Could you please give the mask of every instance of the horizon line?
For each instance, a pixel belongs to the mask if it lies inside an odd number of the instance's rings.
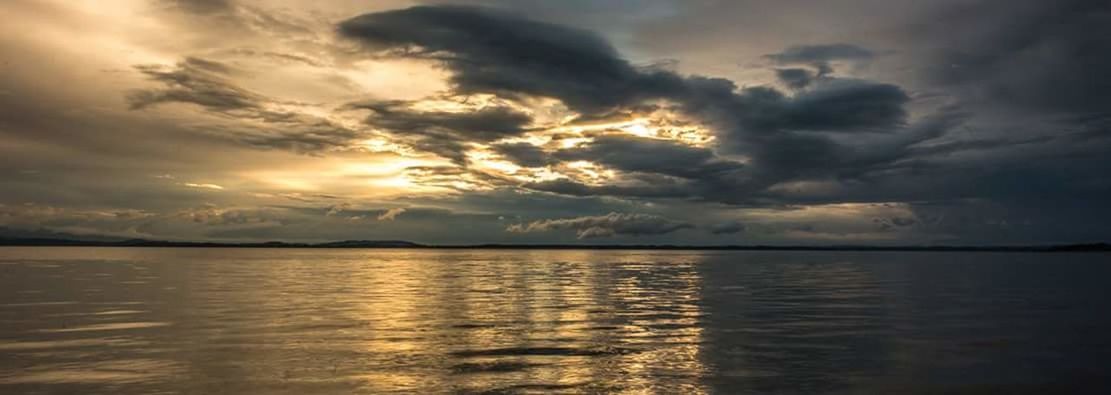
[[[323,242],[298,242],[276,241],[250,242],[184,241],[136,239],[104,240],[53,238],[36,238],[0,237],[0,246],[19,247],[156,247],[207,248],[302,248],[325,249],[489,249],[599,249],[658,250],[766,250],[827,251],[990,251],[1047,252],[1111,251],[1111,245],[1107,242],[1095,242],[1013,245],[895,245],[839,244],[821,245],[744,244],[709,245],[687,244],[585,244],[563,243],[520,243],[427,244],[400,240],[347,240]]]

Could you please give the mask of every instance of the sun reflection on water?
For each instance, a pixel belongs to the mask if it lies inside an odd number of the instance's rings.
[[[652,251],[367,250],[74,248],[70,249],[0,249],[0,393],[214,393],[321,394],[344,393],[901,393],[911,386],[929,393],[947,393],[969,388],[1017,389],[1027,377],[1053,377],[1070,384],[1092,379],[1085,368],[1107,359],[1098,345],[1111,322],[1098,313],[1108,267],[1094,255],[1019,255],[1005,254]],[[1048,291],[1046,277],[1077,286],[1068,293]],[[1070,393],[1072,388],[1047,386],[1045,393]],[[1071,331],[1085,325],[1092,334]],[[1068,332],[1076,337],[1042,336]]]

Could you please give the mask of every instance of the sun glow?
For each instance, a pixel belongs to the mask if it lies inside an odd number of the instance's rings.
[[[607,169],[600,165],[589,161],[574,161],[563,164],[567,175],[571,178],[583,183],[595,184],[616,178],[616,172],[611,169]]]
[[[648,120],[642,119],[638,119],[633,122],[619,127],[619,129],[628,133],[641,137],[645,137],[649,138],[656,137],[657,135],[656,131],[649,129]]]
[[[344,165],[339,169],[339,173],[343,175],[364,176],[368,177],[389,176],[397,175],[402,173],[408,168],[413,167],[435,165],[442,163],[416,159],[402,159],[389,161],[383,161],[372,163],[352,163]]]
[[[264,179],[264,182],[284,190],[308,191],[317,190],[319,189],[318,185],[305,179],[289,177],[271,177]]]
[[[565,137],[558,139],[561,148],[570,148],[583,143],[590,142],[592,136],[611,134],[624,134],[638,137],[672,141],[693,146],[705,146],[711,143],[714,139],[711,133],[701,125],[686,121],[674,114],[658,111],[654,113],[646,113],[632,118],[608,122],[572,123],[549,128],[547,132],[551,134],[569,134],[575,137]]]
[[[350,68],[342,69],[337,71],[342,77],[353,83],[363,92],[391,92],[391,99],[408,100],[420,99],[444,91],[449,87],[448,82],[449,74],[431,62],[406,59],[375,59],[354,62]]]
[[[403,156],[416,156],[419,154],[410,147],[402,144],[395,143],[386,138],[380,137],[375,137],[377,138],[368,139],[361,142],[362,148],[373,153],[392,153]]]
[[[389,188],[410,189],[418,187],[419,185],[412,182],[409,178],[404,175],[396,175],[398,176],[376,179],[369,181],[370,185]]]
[[[568,149],[572,148],[589,143],[594,141],[594,139],[589,137],[573,137],[571,138],[566,138],[559,140],[559,147],[562,149]]]

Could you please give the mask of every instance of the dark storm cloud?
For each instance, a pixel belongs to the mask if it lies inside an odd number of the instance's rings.
[[[751,157],[744,177],[718,179],[700,183],[702,189],[698,190],[703,199],[736,204],[761,204],[804,203],[772,187],[786,183],[801,181],[820,181],[857,186],[852,189],[860,192],[854,199],[877,201],[894,198],[864,186],[884,182],[893,177],[897,180],[903,173],[915,171],[916,161],[914,147],[918,144],[943,136],[966,120],[968,115],[958,108],[946,108],[899,129],[895,133],[863,136],[855,135],[848,139],[837,139],[825,134],[782,132],[752,137],[745,140],[749,146],[747,152]],[[805,203],[831,203],[850,198],[842,191]]]
[[[681,76],[672,71],[633,68],[606,41],[590,32],[543,23],[488,9],[444,6],[422,7],[364,15],[341,23],[340,33],[365,44],[378,53],[439,59],[452,73],[457,93],[491,93],[509,97],[528,96],[556,97],[581,114],[581,119],[601,119],[642,106],[650,99],[668,99],[682,112],[708,122],[719,137],[718,152],[751,157],[746,166],[720,157],[712,150],[645,138],[600,136],[591,144],[552,153],[517,145],[495,149],[509,159],[530,167],[560,161],[588,160],[631,174],[621,181],[596,186],[566,179],[526,184],[526,188],[578,196],[597,194],[646,198],[678,197],[735,203],[751,201],[771,185],[796,180],[857,178],[868,173],[884,170],[910,155],[908,146],[944,135],[955,122],[937,122],[939,116],[922,118],[916,125],[907,125],[908,96],[899,86],[864,80],[816,76],[792,96],[768,87],[739,88],[731,80],[698,76]],[[873,51],[847,44],[792,47],[768,58],[784,64],[824,64],[834,61],[863,61],[876,56]],[[422,148],[442,154],[459,151],[459,132],[437,122],[419,129],[432,136]],[[871,132],[884,137],[853,141],[831,135],[846,132]],[[407,116],[398,129],[405,129],[410,123]]]
[[[784,65],[797,64],[805,64],[810,65],[817,69],[817,75],[821,77],[832,72],[833,68],[830,63],[834,61],[852,61],[856,62],[870,60],[876,56],[875,52],[855,45],[843,44],[803,45],[790,47],[779,53],[766,55],[765,57],[778,64]]]
[[[993,105],[1007,104],[1049,112],[1080,113],[1107,113],[1111,107],[1111,80],[1100,72],[1111,68],[1111,2],[1096,0],[1041,1],[1031,0],[1009,1],[987,0],[950,8],[928,16],[945,22],[926,24],[915,33],[920,46],[929,48],[925,72],[934,82]]]
[[[257,109],[266,98],[235,85],[228,77],[231,68],[221,63],[191,57],[179,62],[174,68],[157,65],[140,65],[135,68],[153,81],[161,83],[166,86],[161,89],[141,90],[133,92],[126,97],[132,109],[141,109],[163,103],[175,102],[196,104],[212,111],[223,112],[248,109]]]
[[[779,80],[792,89],[801,89],[809,86],[816,76],[810,70],[799,68],[779,68],[775,69],[776,75]]]
[[[784,197],[766,189],[784,182],[816,180],[838,181],[862,180],[865,176],[895,169],[912,156],[910,147],[944,135],[964,122],[967,114],[956,107],[947,107],[922,117],[912,124],[906,124],[905,106],[909,100],[908,96],[897,86],[866,81],[828,78],[818,84],[792,97],[768,88],[748,88],[716,101],[710,115],[723,120],[719,150],[741,153],[750,158],[743,171],[733,171],[712,177],[699,177],[690,192],[699,199],[740,204],[775,201]],[[845,133],[865,130],[874,134]]]
[[[374,113],[367,120],[367,124],[399,134],[451,134],[463,140],[484,141],[491,141],[520,134],[532,120],[527,114],[505,107],[495,106],[487,107],[471,112],[446,112],[413,110],[406,107],[406,103],[396,102],[375,102],[351,105],[351,107],[370,110]]]
[[[708,231],[713,234],[718,235],[731,234],[735,234],[744,232],[747,228],[742,223],[734,221],[724,222],[711,225],[708,227]]]
[[[853,80],[833,80],[820,89],[809,91],[792,100],[773,90],[749,90],[739,95],[733,81],[703,77],[683,77],[666,70],[636,68],[620,57],[606,41],[590,32],[528,20],[513,15],[480,8],[443,6],[439,7],[420,7],[365,15],[342,22],[340,33],[366,44],[370,49],[408,56],[422,56],[441,60],[452,72],[457,92],[556,97],[588,117],[604,114],[618,107],[640,105],[645,100],[661,98],[679,101],[690,113],[716,108],[723,111],[739,111],[747,116],[746,123],[761,122],[761,117],[775,117],[776,127],[838,129],[881,127],[898,123],[906,116],[901,107],[909,100],[900,89],[892,85]],[[779,55],[784,59],[826,59],[860,58],[864,49],[841,45],[825,47],[800,47]],[[763,106],[780,113],[768,115]]]
[[[230,122],[199,125],[208,134],[262,149],[279,149],[310,153],[347,147],[364,134],[336,124],[324,118],[288,111],[271,109],[277,105],[290,104],[241,87],[232,80],[240,72],[231,66],[219,62],[193,57],[189,57],[173,66],[153,65],[140,65],[135,68],[150,80],[162,86],[158,88],[134,90],[126,98],[132,110],[142,110],[162,104],[179,103],[195,105],[210,113],[218,115],[230,121],[250,120],[255,122]]]
[[[15,23],[0,46],[9,59],[0,78],[0,168],[0,224],[152,238],[320,239],[401,238],[429,242],[547,241],[629,234],[697,244],[705,238],[786,241],[871,234],[893,239],[955,244],[1099,241],[1111,233],[1111,183],[1105,170],[1111,166],[1111,87],[1101,71],[1109,68],[1109,3],[1077,0],[834,1],[820,8],[804,2],[624,0],[614,2],[465,0],[517,10],[542,23],[502,11],[464,7],[421,7],[363,15],[337,26],[343,41],[334,42],[333,17],[363,10],[324,2],[320,14],[259,2],[152,0],[155,30],[142,18],[97,32],[99,12],[82,21],[42,21],[44,35]],[[330,173],[331,165],[382,163],[349,151],[323,160],[244,148],[323,154],[356,149],[371,136],[454,160],[452,165],[408,168],[399,176],[425,188],[406,196],[355,205],[365,195],[378,196],[364,181],[378,177]],[[416,101],[386,101],[397,87],[365,88],[381,80],[383,70],[366,70],[362,61],[382,56],[410,57],[436,64],[449,73],[450,89],[437,99],[492,93],[491,106],[464,112],[430,110]],[[554,99],[578,114],[566,127],[615,123],[664,114],[713,135],[703,146],[628,135],[618,130],[575,133],[540,129],[550,119],[538,97]],[[131,50],[118,60],[180,53],[181,63],[135,68],[147,84],[135,86],[130,74],[90,75],[82,69],[127,67],[120,62],[86,62],[118,49]],[[512,174],[466,163],[479,145],[524,168]],[[337,195],[284,194],[286,173]],[[303,73],[346,78],[342,96],[300,77]],[[73,49],[87,30],[90,46],[126,33],[134,38],[103,48]],[[103,92],[127,88],[129,112],[103,100]],[[543,147],[501,140],[535,136],[553,138]],[[568,165],[586,160],[605,170],[596,177]],[[325,104],[362,100],[353,91],[383,100],[327,109]],[[182,187],[184,183],[220,184],[221,191]],[[46,100],[62,90],[88,99]],[[60,43],[22,52],[10,49],[55,41]],[[523,180],[548,179],[554,171],[569,178],[522,184]],[[684,74],[712,70],[731,79]],[[156,41],[135,32],[149,32],[176,39]],[[590,137],[565,149],[560,139]],[[659,58],[676,59],[676,63],[643,67]],[[603,35],[561,26],[596,27]],[[634,55],[623,58],[607,38]],[[655,37],[638,36],[667,22]],[[891,201],[888,209],[859,208]],[[839,44],[809,45],[817,37]],[[269,207],[274,202],[311,208]],[[696,222],[699,232],[678,232]],[[760,70],[733,66],[758,63]],[[345,77],[363,71],[367,79]]]
[[[958,107],[948,107],[931,114],[924,116],[915,123],[899,130],[897,134],[876,136],[872,139],[851,144],[842,143],[820,136],[801,134],[783,134],[784,141],[770,142],[764,146],[770,149],[763,152],[764,158],[772,162],[779,162],[779,167],[790,168],[792,159],[801,163],[802,167],[812,166],[816,169],[824,166],[831,174],[859,174],[910,157],[911,146],[943,136],[966,121],[968,114]]]
[[[368,14],[347,20],[340,24],[339,31],[343,36],[357,40],[373,50],[440,60],[454,73],[452,80],[458,93],[495,93],[511,97],[522,95],[559,98],[571,108],[586,113],[599,113],[646,98],[656,97],[681,85],[680,79],[669,72],[639,70],[620,57],[607,41],[588,31],[525,19],[516,15],[484,8],[453,6],[421,6],[407,9]]]
[[[415,148],[447,158],[458,164],[465,164],[465,147],[468,142],[488,142],[521,134],[533,120],[529,115],[508,107],[500,106],[490,106],[469,112],[422,111],[409,108],[409,102],[391,101],[389,102],[367,102],[350,104],[347,108],[370,110],[372,114],[366,119],[366,123],[375,128],[389,133]]]
[[[858,80],[835,79],[826,83],[820,88],[801,93],[793,98],[787,107],[785,117],[787,128],[802,130],[860,130],[889,132],[904,122],[907,114],[903,107],[910,99],[902,89],[894,85]]]
[[[731,124],[722,125],[725,137],[733,139],[773,135],[798,131],[824,131],[833,132],[856,131],[897,132],[907,117],[905,107],[911,98],[898,86],[870,81],[853,79],[827,78],[792,96],[768,87],[755,87],[738,90],[731,82],[692,78],[688,83],[697,94],[686,98],[689,111],[717,117]]]
[[[506,231],[519,233],[544,232],[562,230],[574,230],[579,239],[621,236],[638,236],[666,234],[683,229],[694,228],[692,224],[659,216],[646,214],[618,213],[610,213],[606,215],[556,219],[552,219],[536,221],[526,224],[518,224],[509,226]]]
[[[555,159],[549,153],[534,145],[527,143],[512,143],[510,144],[501,144],[492,146],[492,150],[510,161],[522,166],[529,167],[542,167],[554,163]]]
[[[970,139],[940,143],[911,148],[915,156],[932,156],[945,155],[969,151],[980,151],[1005,149],[1020,145],[1044,143],[1053,143],[1057,138],[1053,136],[1041,136],[1032,138],[1018,139]]]
[[[802,64],[820,62],[827,62],[837,60],[864,60],[873,58],[876,54],[872,51],[855,45],[847,44],[825,44],[821,45],[803,45],[790,47],[779,53],[766,55],[766,57],[778,63],[785,64]]]
[[[743,168],[742,164],[717,158],[711,150],[704,148],[699,148],[665,140],[620,135],[599,136],[591,143],[584,146],[560,151],[554,156],[567,161],[582,160],[593,161],[623,171],[653,173],[682,178],[701,178],[710,177],[717,173],[737,171]]]

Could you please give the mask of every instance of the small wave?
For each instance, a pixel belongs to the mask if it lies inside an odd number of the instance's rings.
[[[534,367],[548,365],[546,364],[527,363],[515,362],[500,362],[478,363],[463,363],[453,366],[450,370],[455,374],[493,373],[517,372],[526,370]]]
[[[476,329],[493,328],[498,326],[497,324],[475,323],[469,324],[459,324],[451,325],[450,328],[457,329]]]
[[[45,333],[59,333],[75,332],[98,331],[121,330],[149,328],[169,326],[172,323],[164,322],[124,322],[122,323],[117,323],[97,324],[58,329],[43,329],[38,331]]]
[[[593,356],[616,355],[628,354],[633,352],[633,350],[613,347],[597,348],[580,348],[558,347],[512,347],[510,348],[499,348],[476,350],[469,350],[459,351],[452,353],[454,356],[466,358],[471,357],[502,356]]]

